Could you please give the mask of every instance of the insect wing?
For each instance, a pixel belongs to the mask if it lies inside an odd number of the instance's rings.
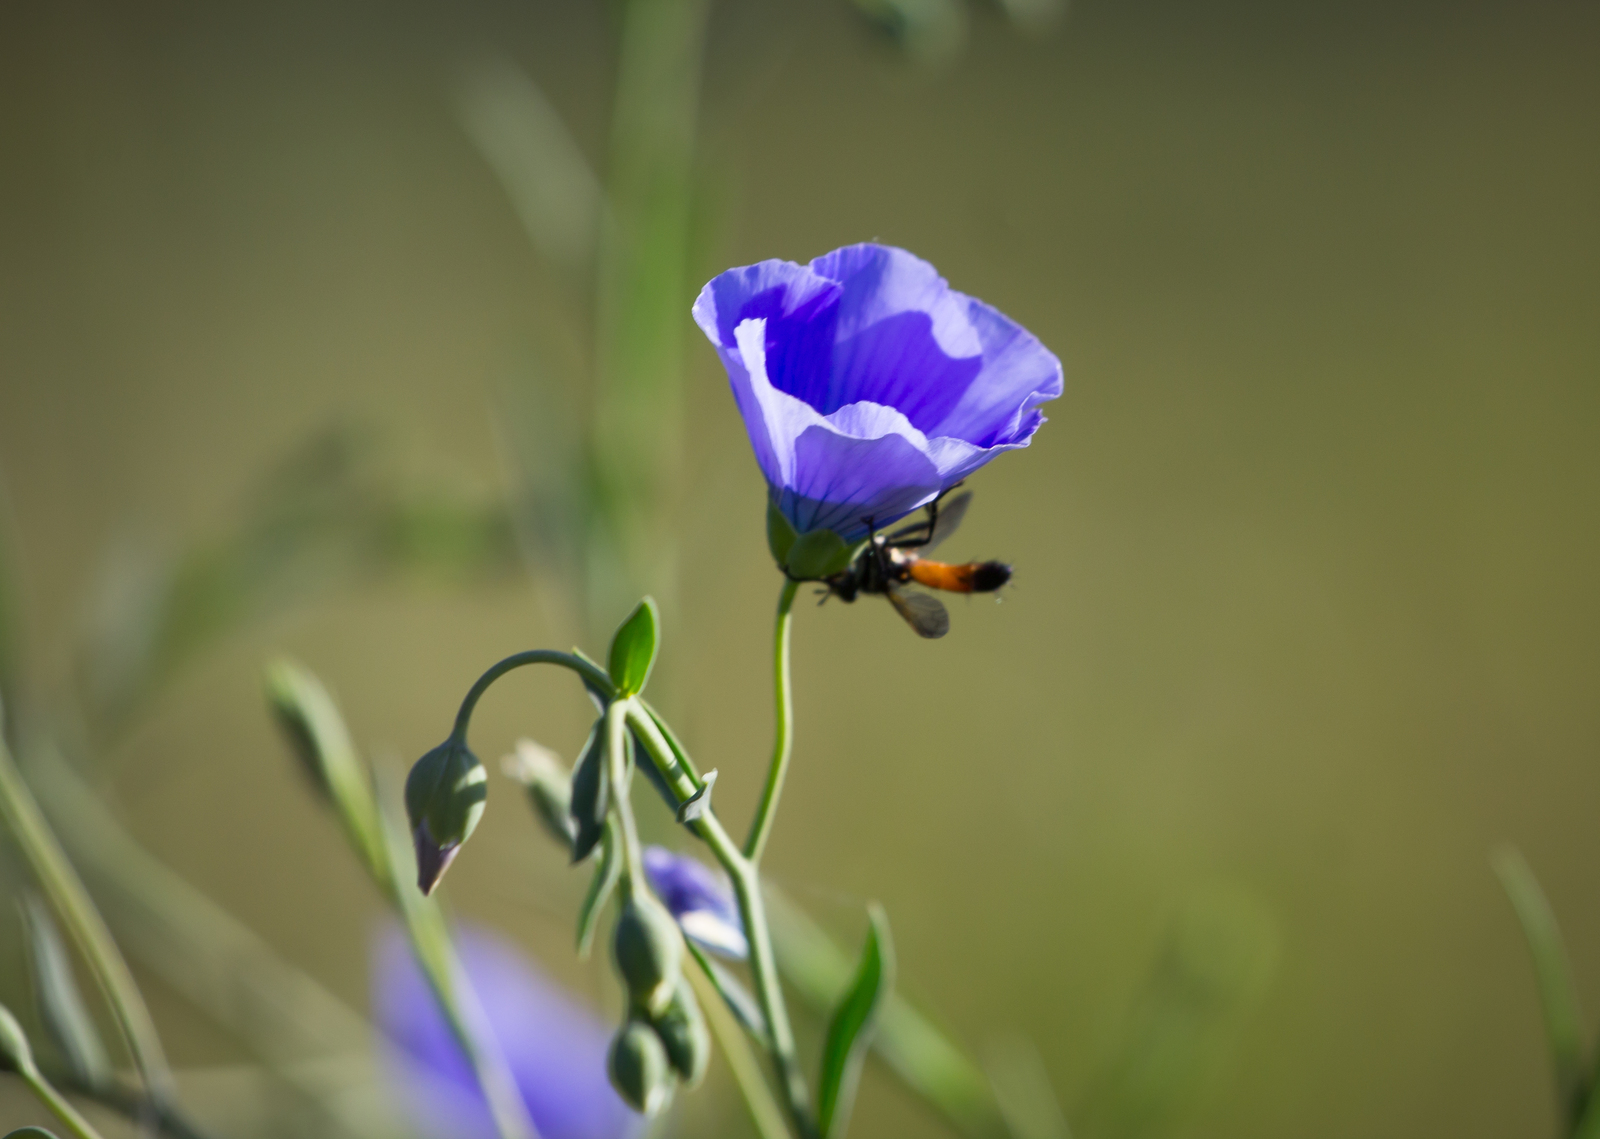
[[[972,491],[966,491],[944,502],[940,503],[931,533],[923,551],[930,552],[958,529],[972,500]]]
[[[930,529],[926,520],[905,527],[888,536],[890,545],[915,547],[922,554],[930,552],[958,529],[971,502],[972,492],[966,491],[947,500],[940,500]]]
[[[886,596],[897,612],[919,636],[930,639],[942,638],[949,630],[949,615],[944,605],[937,599],[926,594],[904,592],[890,587],[886,592]]]

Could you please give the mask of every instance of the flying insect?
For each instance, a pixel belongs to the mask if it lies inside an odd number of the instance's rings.
[[[883,595],[917,634],[927,639],[943,637],[949,630],[949,615],[944,605],[933,596],[900,588],[910,582],[946,592],[976,593],[997,591],[1011,580],[1012,566],[998,561],[951,564],[929,560],[924,556],[956,531],[972,499],[970,490],[945,501],[943,495],[926,506],[926,517],[886,534],[873,533],[861,555],[844,571],[827,579],[825,597],[836,596],[848,604],[862,594]]]

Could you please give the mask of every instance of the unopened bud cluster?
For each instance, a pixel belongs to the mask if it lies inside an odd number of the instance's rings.
[[[675,920],[660,902],[640,888],[624,904],[613,935],[613,960],[628,992],[629,1016],[612,1042],[608,1063],[611,1081],[625,1101],[644,1114],[653,1115],[666,1105],[679,1081],[693,1089],[703,1077],[710,1061],[711,1043],[703,1015],[682,968],[683,942]]]

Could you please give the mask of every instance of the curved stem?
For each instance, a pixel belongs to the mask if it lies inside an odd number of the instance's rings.
[[[464,698],[457,715],[452,735],[465,740],[468,725],[477,703],[492,684],[506,673],[523,666],[537,664],[556,664],[569,669],[578,674],[587,687],[595,689],[608,698],[614,694],[614,687],[609,676],[595,664],[577,655],[551,650],[532,650],[514,654],[491,666],[474,684]]]
[[[801,1139],[815,1139],[817,1132],[811,1116],[809,1094],[783,997],[778,970],[767,923],[756,864],[741,852],[712,809],[688,825],[707,845],[731,879],[750,948],[750,969],[766,1025],[766,1045],[779,1074],[786,1107]],[[635,701],[630,699],[628,723],[681,803],[688,800],[695,792],[695,784],[651,716]]]
[[[176,1099],[176,1086],[153,1022],[132,975],[80,878],[51,830],[3,739],[0,735],[0,811],[91,970],[112,1011],[138,1071],[147,1098],[156,1110],[170,1110]]]
[[[792,690],[790,660],[791,609],[800,583],[786,577],[778,603],[774,638],[775,741],[766,784],[744,850],[744,855],[754,864],[758,864],[769,836],[792,750]]]

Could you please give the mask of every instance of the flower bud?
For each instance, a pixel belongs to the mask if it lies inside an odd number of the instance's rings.
[[[551,836],[571,854],[577,835],[577,826],[571,815],[572,778],[553,752],[528,739],[517,740],[515,752],[502,759],[502,772],[523,785],[538,816]]]
[[[418,887],[425,894],[430,894],[478,823],[484,809],[487,787],[487,771],[462,740],[453,737],[423,756],[413,767],[406,782],[405,798],[415,846],[418,868]]]
[[[0,1070],[26,1072],[34,1070],[35,1063],[31,1047],[24,1031],[14,1015],[4,1005],[0,1005]]]
[[[653,1016],[661,1014],[671,1000],[681,975],[682,940],[676,923],[669,912],[649,894],[639,890],[624,904],[614,932],[613,949],[616,966],[626,985],[633,1005]]]
[[[619,1031],[613,1040],[608,1058],[608,1071],[612,1084],[624,1101],[635,1110],[648,1116],[656,1114],[665,1106],[671,1094],[673,1077],[662,1041],[649,1025],[641,1021],[631,1020]]]
[[[702,1012],[687,978],[680,977],[673,998],[664,1013],[654,1021],[653,1025],[663,1044],[669,1063],[685,1084],[691,1090],[701,1082],[708,1068],[712,1049],[710,1035]]]

